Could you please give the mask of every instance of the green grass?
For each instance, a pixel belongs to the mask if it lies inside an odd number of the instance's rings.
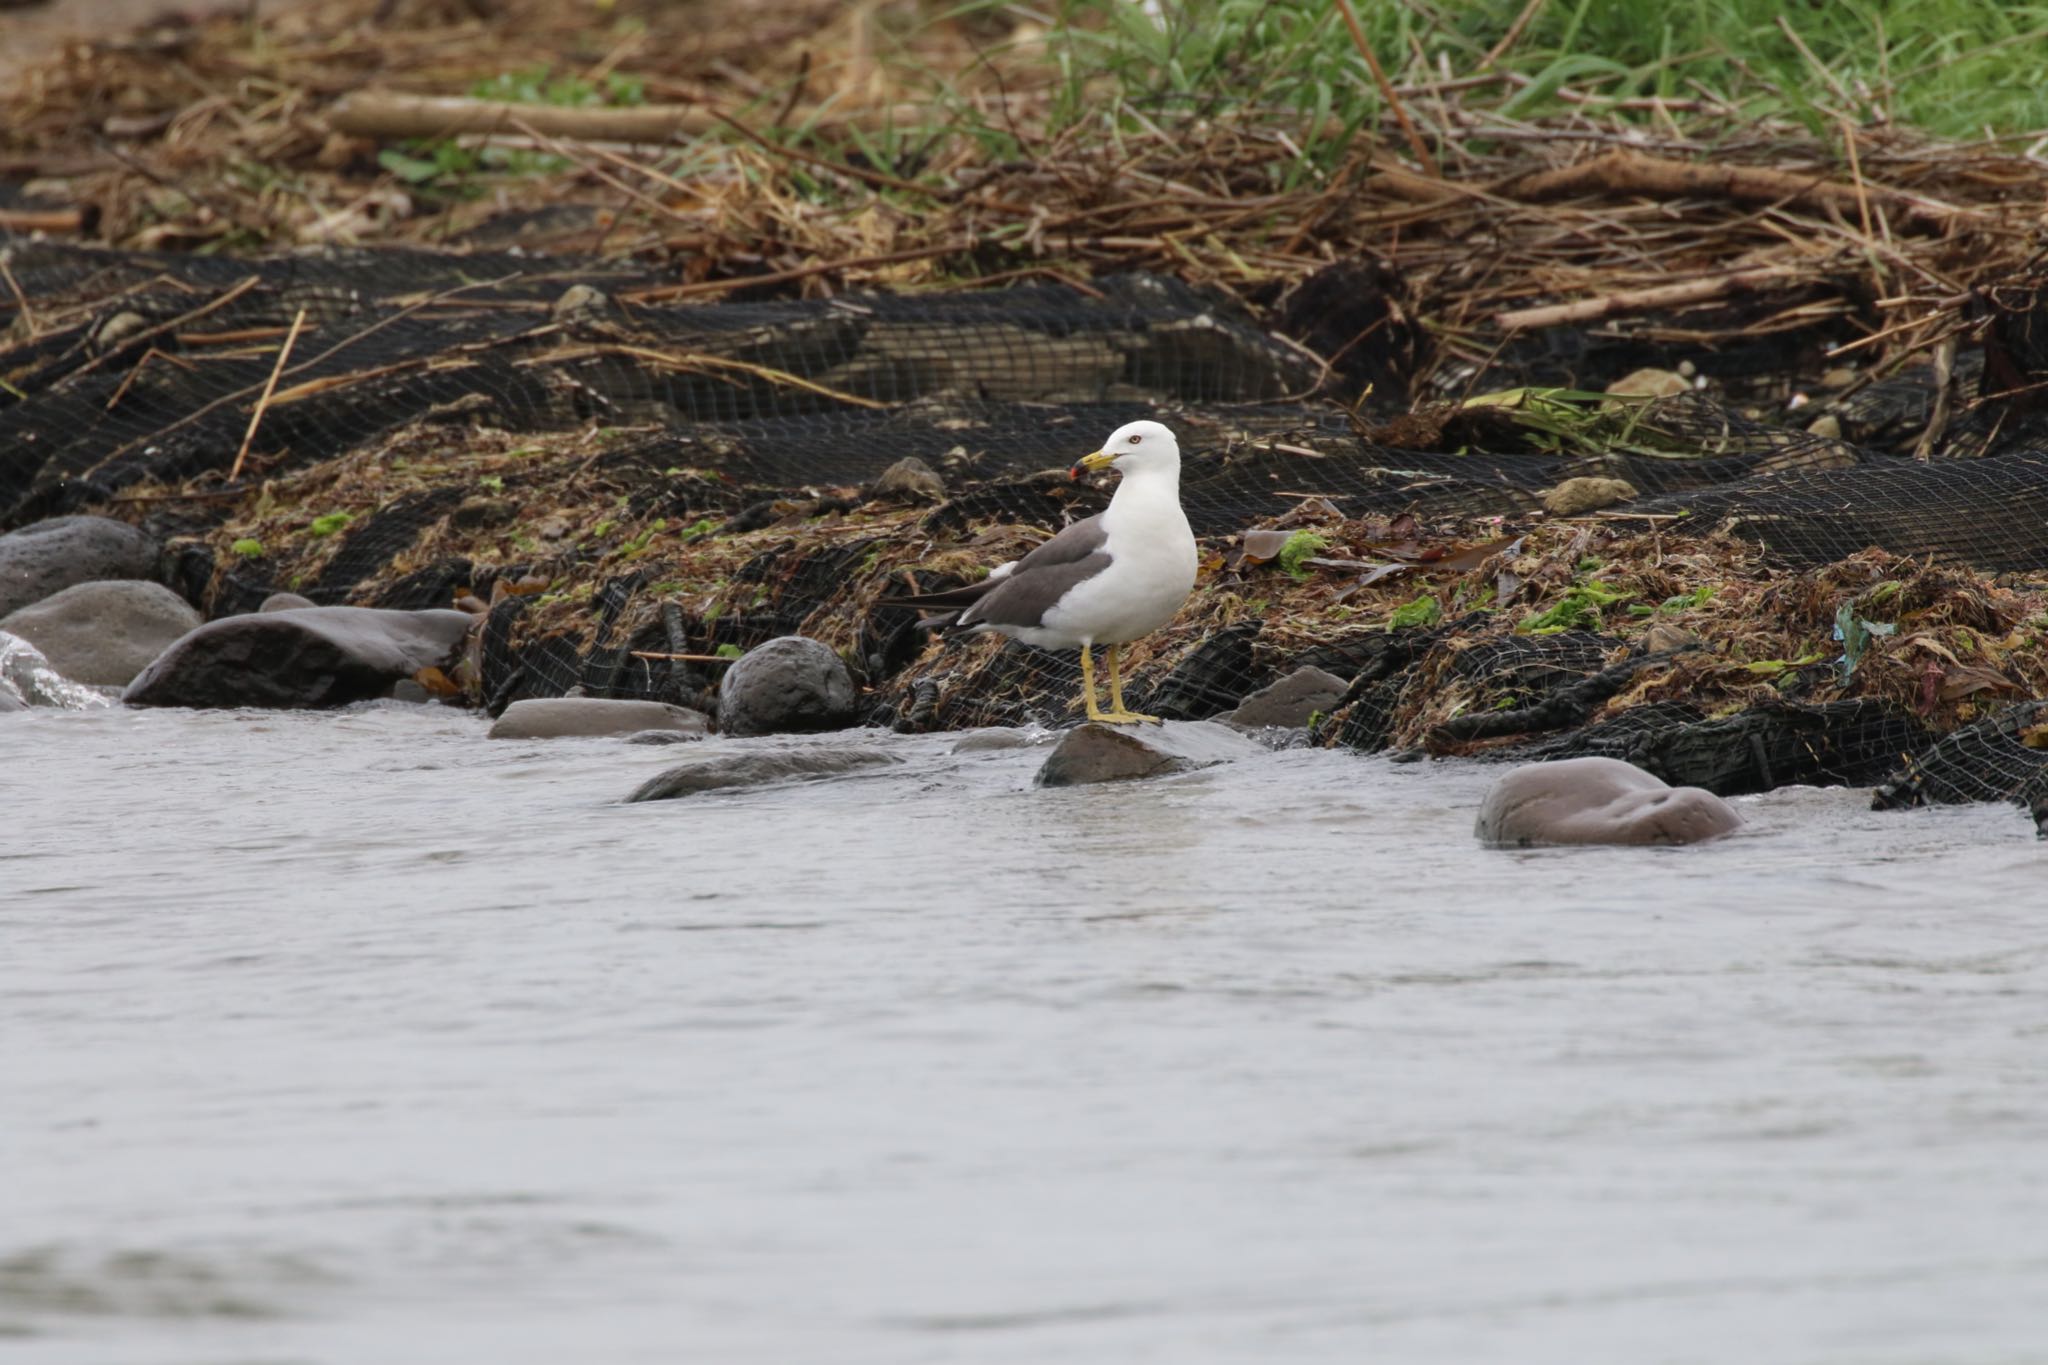
[[[1367,40],[1406,104],[1420,103],[1417,87],[1489,73],[1498,79],[1454,96],[1466,108],[1521,121],[1567,111],[1559,92],[1597,98],[1588,111],[1662,131],[1665,115],[1618,102],[1658,97],[1720,109],[1727,132],[1765,118],[1786,120],[1839,145],[1842,121],[1904,124],[1954,139],[2048,130],[2048,2],[1997,4],[1984,0],[1717,0],[1705,5],[1674,5],[1665,0],[1550,0],[1491,68],[1484,64],[1523,8],[1523,0],[1353,0]],[[839,134],[838,153],[852,163],[913,180],[959,139],[971,141],[986,162],[1029,156],[1033,149],[1002,117],[981,114],[958,91],[955,77],[915,56],[924,24],[975,25],[991,37],[982,60],[1010,77],[1032,70],[1051,83],[1049,145],[1068,137],[1114,155],[1123,141],[1193,135],[1226,119],[1273,148],[1265,172],[1276,192],[1324,181],[1370,129],[1388,146],[1407,151],[1342,13],[1332,0],[1164,0],[1162,20],[1151,18],[1135,0],[1058,0],[1041,8],[994,0],[935,3],[879,31],[884,57],[925,85],[938,112],[922,124]],[[831,200],[846,192],[829,173],[791,166],[790,185],[808,198]],[[1003,47],[1012,22],[1025,16],[1050,20],[1042,41],[1025,51]],[[808,141],[813,130],[798,125],[773,134],[793,144]],[[1476,151],[1488,149],[1483,125],[1461,133]]]
[[[1557,111],[1560,87],[1617,99],[1712,97],[1752,117],[1790,116],[1821,132],[1841,114],[1864,122],[1882,117],[1955,137],[2048,129],[2048,3],[1994,4],[1979,0],[1739,0],[1676,6],[1664,0],[1550,0],[1497,66],[1522,80],[1495,98],[1501,113],[1521,117]],[[1305,116],[1331,115],[1348,128],[1381,115],[1381,99],[1347,26],[1331,0],[1202,0],[1167,4],[1162,25],[1125,0],[1069,0],[1060,9],[1051,50],[1062,67],[1069,118],[1086,117],[1102,98],[1090,77],[1112,77],[1130,110],[1212,116],[1231,107]],[[1522,9],[1521,0],[1355,0],[1362,26],[1384,68],[1398,85],[1473,75]]]

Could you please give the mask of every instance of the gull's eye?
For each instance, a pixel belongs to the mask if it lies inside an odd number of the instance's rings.
[[[1129,439],[1129,443],[1134,445],[1140,443],[1143,436],[1134,434]]]

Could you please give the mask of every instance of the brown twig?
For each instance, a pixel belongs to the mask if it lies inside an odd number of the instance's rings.
[[[628,651],[631,657],[654,660],[668,660],[692,662],[729,664],[737,661],[737,657],[720,655],[655,651]]]
[[[1500,193],[1528,202],[1583,196],[1640,194],[1655,197],[1708,195],[1746,201],[1854,208],[1866,196],[1910,222],[1941,229],[1978,212],[1895,190],[1842,184],[1822,177],[1753,166],[1683,162],[1617,150],[1570,166],[1519,176],[1496,188]]]
[[[79,366],[72,374],[73,378],[93,372],[114,355],[138,342],[151,341],[188,323],[220,310],[238,299],[258,285],[260,276],[250,275],[203,305],[162,323],[122,339],[121,344]]]
[[[1500,39],[1482,58],[1475,70],[1483,72],[1489,70],[1519,41],[1526,29],[1543,7],[1545,0],[1528,0]]]
[[[0,278],[4,278],[18,305],[19,313],[29,337],[33,338],[40,333],[36,315],[12,271],[5,253],[0,253]]]
[[[1667,285],[1615,292],[1601,297],[1496,313],[1493,320],[1498,327],[1513,331],[1572,323],[1592,322],[1614,316],[1642,313],[1703,302],[1733,294],[1796,286],[1805,278],[1801,273],[1780,263]]]
[[[1419,163],[1427,174],[1434,178],[1441,176],[1440,168],[1414,125],[1379,61],[1362,26],[1352,0],[1336,0],[1354,41],[1364,59],[1381,95],[1394,115]]]
[[[862,269],[926,259],[969,249],[967,245],[955,241],[872,256],[824,262],[758,275],[659,287],[634,292],[626,296],[633,303],[650,303],[724,293],[745,288],[778,285],[837,271]]]
[[[249,424],[228,476],[230,482],[237,480],[263,417],[269,406],[278,380],[288,360],[307,315],[307,308],[301,307],[297,312],[290,330],[279,349],[276,361],[252,413]]]

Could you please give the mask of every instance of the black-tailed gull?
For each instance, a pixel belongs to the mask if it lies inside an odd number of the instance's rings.
[[[1081,458],[1073,472],[1114,467],[1123,476],[1106,511],[1072,524],[1022,558],[994,569],[982,582],[948,592],[890,599],[890,604],[959,612],[951,625],[976,632],[994,631],[1045,649],[1080,648],[1086,718],[1109,723],[1158,722],[1158,718],[1130,711],[1122,698],[1119,647],[1160,628],[1173,618],[1194,584],[1197,568],[1197,545],[1179,501],[1180,452],[1173,432],[1156,421],[1137,421],[1118,428],[1101,449]],[[1112,710],[1100,709],[1094,679],[1092,646],[1107,645]]]

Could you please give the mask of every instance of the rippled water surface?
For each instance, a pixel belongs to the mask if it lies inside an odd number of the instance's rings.
[[[1029,749],[953,755],[947,737],[896,742],[907,765],[826,782],[632,807],[614,802],[681,752],[602,741],[488,743],[474,717],[388,705],[332,716],[101,711],[0,716],[0,1357],[10,1362],[1132,1362],[2038,1362],[2048,1358],[2048,856],[2020,811],[1991,807],[1873,815],[1856,793],[1797,790],[1743,802],[1747,833],[1698,850],[1485,852],[1469,836],[1487,770],[1294,751],[1149,784],[1036,792]]]

